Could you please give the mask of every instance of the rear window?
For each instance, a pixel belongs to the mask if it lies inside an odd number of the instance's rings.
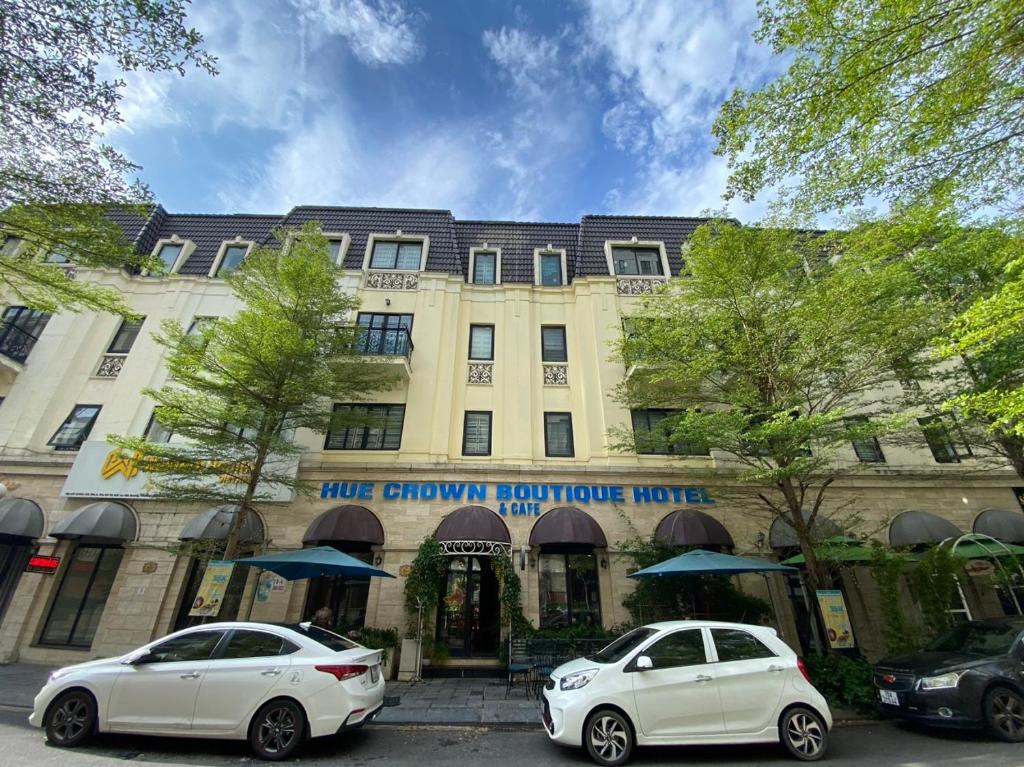
[[[932,651],[953,652],[986,657],[991,657],[1008,654],[1020,632],[1020,626],[1008,623],[964,623],[954,627],[931,643],[926,649]]]
[[[303,623],[301,624],[293,624],[287,625],[287,627],[315,641],[333,651],[342,651],[356,648],[362,646],[357,643],[350,640],[339,635],[309,623]]]

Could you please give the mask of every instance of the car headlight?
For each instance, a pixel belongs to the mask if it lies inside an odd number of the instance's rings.
[[[594,668],[568,674],[560,679],[560,689],[564,691],[579,689],[585,687],[594,677],[600,669]]]
[[[931,690],[955,688],[964,672],[951,672],[946,674],[930,677],[924,677],[919,682],[919,689],[924,690]]]
[[[72,669],[68,668],[62,668],[54,671],[49,674],[48,680],[48,684],[56,681],[70,673],[71,673]]]

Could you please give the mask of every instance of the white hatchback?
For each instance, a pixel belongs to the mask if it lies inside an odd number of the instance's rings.
[[[593,655],[558,666],[546,682],[542,716],[550,738],[565,745],[584,746],[594,761],[607,767],[626,763],[635,745],[739,744],[781,741],[793,757],[807,761],[818,760],[825,754],[832,717],[825,699],[811,684],[801,660],[770,628],[743,624],[686,620],[651,624],[626,634]]]
[[[248,740],[254,752],[265,760],[287,759],[307,737],[325,736],[357,727],[373,719],[383,707],[384,685],[380,653],[307,623],[286,626],[249,622],[226,622],[202,625],[171,634],[123,656],[79,664],[55,671],[36,697],[29,723],[44,728],[50,744],[65,747],[77,746],[95,732],[107,732]]]

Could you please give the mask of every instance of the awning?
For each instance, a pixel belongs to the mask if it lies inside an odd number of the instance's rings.
[[[71,513],[54,527],[49,535],[59,539],[87,539],[91,541],[103,543],[122,543],[135,540],[137,533],[137,525],[133,512],[121,503],[104,501],[91,504]]]
[[[958,538],[964,533],[950,521],[931,513],[922,511],[908,511],[895,516],[889,527],[889,544],[894,548],[900,548],[936,544],[948,538]]]
[[[42,537],[44,526],[44,517],[41,508],[34,502],[25,498],[11,497],[0,501],[0,536],[13,536],[32,539]]]
[[[200,513],[187,523],[178,537],[182,540],[213,540],[222,541],[227,539],[231,525],[239,509],[238,505],[223,505]],[[265,538],[264,524],[257,513],[250,511],[246,516],[239,539],[243,543],[262,543]]]
[[[800,546],[795,529],[782,517],[778,517],[772,522],[769,532],[769,546],[775,550],[797,548]],[[820,542],[836,536],[842,535],[843,531],[836,523],[829,519],[818,517],[812,525],[811,532],[813,540]]]
[[[443,519],[437,529],[436,538],[441,542],[476,541],[492,542],[510,545],[511,541],[508,529],[497,514],[482,506],[465,506],[453,511]]]
[[[973,532],[990,536],[1004,542],[1011,543],[1024,543],[1024,513],[1018,511],[987,509],[979,513],[973,522]]]
[[[360,543],[368,545],[383,545],[385,540],[382,524],[373,512],[363,506],[353,505],[343,505],[328,510],[317,516],[308,527],[303,537],[303,544],[317,543],[347,542]]]
[[[575,507],[559,507],[544,513],[534,525],[529,538],[529,545],[538,547],[571,544],[595,547],[607,547],[607,540],[600,526],[590,515]]]
[[[814,547],[815,554],[819,560],[837,563],[870,563],[873,558],[873,550],[871,546],[866,546],[859,540],[846,536],[835,536]],[[802,553],[782,561],[783,565],[805,565],[806,559]],[[887,550],[884,555],[888,557],[901,556]]]
[[[660,543],[676,546],[717,547],[730,549],[735,547],[734,541],[724,525],[707,513],[690,509],[677,509],[666,516],[659,524],[655,533],[655,539]]]

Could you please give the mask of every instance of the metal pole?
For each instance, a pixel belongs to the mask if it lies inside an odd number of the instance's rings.
[[[422,681],[421,672],[422,664],[423,616],[423,603],[421,597],[417,597],[418,614],[417,623],[417,655],[414,675],[411,681],[414,682]]]

